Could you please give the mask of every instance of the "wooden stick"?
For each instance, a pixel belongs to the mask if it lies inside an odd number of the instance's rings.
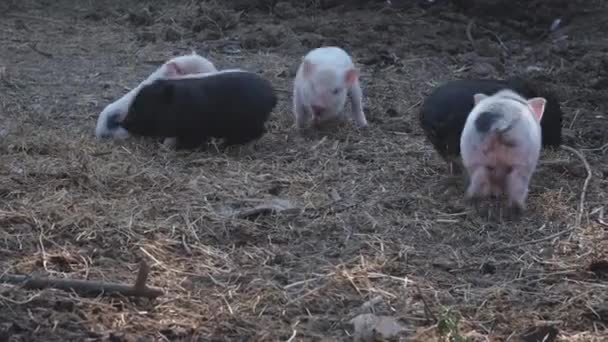
[[[145,292],[146,288],[146,283],[149,272],[149,267],[146,262],[142,260],[140,263],[140,267],[137,276],[136,281],[133,287],[135,291]]]
[[[82,295],[102,295],[121,294],[125,296],[137,297],[154,298],[158,297],[164,294],[163,290],[158,288],[148,287],[145,284],[149,271],[148,265],[142,260],[135,285],[128,285],[98,281],[49,278],[41,278],[24,275],[14,275],[6,274],[0,275],[0,282],[5,283],[20,284],[27,289],[38,289],[53,288],[68,291],[72,290]]]
[[[590,181],[592,177],[592,173],[591,168],[585,157],[583,153],[571,147],[565,145],[561,145],[561,148],[574,154],[580,159],[584,166],[587,172],[587,176],[583,184],[583,185],[580,197],[580,202],[578,208],[578,213],[576,217],[575,226],[580,227],[582,221],[582,217],[584,213],[584,208],[586,192]]]
[[[573,231],[578,228],[578,226],[574,226],[574,227],[569,228],[554,234],[547,236],[543,238],[527,241],[521,243],[513,244],[494,249],[493,251],[494,253],[515,248],[520,247],[527,245],[534,244],[554,239],[555,238],[565,234]]]
[[[423,302],[425,315],[428,321],[429,315],[436,324],[438,321],[437,317],[434,314],[428,304],[420,288],[417,283],[414,283],[414,287],[415,286],[422,301]]]

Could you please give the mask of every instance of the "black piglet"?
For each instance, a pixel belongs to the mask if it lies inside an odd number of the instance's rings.
[[[224,145],[245,144],[261,137],[266,132],[265,124],[277,103],[277,99],[274,88],[269,81],[254,73],[238,70],[226,70],[220,72],[176,79],[161,79],[143,87],[131,103],[128,113],[121,125],[132,134],[144,136],[176,138],[176,149],[190,149],[198,147],[213,137],[224,140]]]

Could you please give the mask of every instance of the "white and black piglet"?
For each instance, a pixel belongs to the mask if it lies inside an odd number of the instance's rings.
[[[127,115],[120,125],[132,134],[144,136],[175,138],[176,149],[194,149],[213,137],[224,140],[224,145],[245,144],[261,137],[266,132],[265,124],[277,103],[277,97],[271,82],[255,73],[234,69],[206,74],[190,75],[186,77],[170,79],[159,79],[141,88],[131,104]]]
[[[460,142],[463,163],[469,178],[469,184],[464,197],[468,200],[478,200],[492,195],[497,196],[504,194],[508,196],[509,206],[514,214],[520,213],[525,209],[529,183],[536,168],[539,159],[541,147],[541,128],[540,124],[546,104],[546,99],[539,97],[527,99],[510,90],[502,90],[490,96],[479,93],[474,95],[475,106],[466,120]]]
[[[432,93],[425,99],[419,114],[419,122],[427,139],[444,160],[452,167],[454,173],[461,173],[460,140],[465,123],[469,114],[474,106],[474,95],[478,93],[492,95],[503,89],[508,89],[517,93],[526,99],[541,96],[547,100],[546,107],[541,123],[542,133],[542,146],[551,148],[558,147],[562,141],[562,120],[563,114],[558,101],[547,89],[540,89],[534,84],[521,78],[514,77],[506,80],[485,79],[463,80],[456,80],[447,82],[434,89]]]
[[[120,123],[126,115],[130,104],[137,93],[142,87],[158,79],[167,78],[177,78],[192,74],[198,74],[218,71],[210,61],[193,51],[191,54],[174,57],[163,64],[143,81],[138,85],[113,103],[107,105],[99,115],[95,131],[97,139],[124,139],[129,137],[129,132],[122,127]]]

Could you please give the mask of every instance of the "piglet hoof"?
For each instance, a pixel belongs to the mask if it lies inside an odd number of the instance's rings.
[[[491,207],[488,205],[482,205],[482,203],[480,201],[476,203],[474,207],[477,214],[481,217],[485,218],[490,219],[491,213]]]
[[[525,207],[521,205],[515,204],[513,204],[508,207],[507,208],[505,218],[510,221],[520,221],[525,211]]]
[[[365,129],[369,127],[369,124],[367,120],[365,119],[358,119],[360,120],[356,120],[356,127],[359,129]],[[359,116],[364,117],[363,113],[360,114],[356,116]]]
[[[475,213],[480,216],[485,217],[489,215],[489,208],[487,204],[485,204],[484,200],[483,202],[481,197],[474,195],[476,196],[466,196],[465,194],[464,202],[466,205],[470,207],[471,211]]]
[[[474,207],[479,207],[481,203],[481,198],[478,196],[469,194],[465,194],[464,201],[467,205]]]

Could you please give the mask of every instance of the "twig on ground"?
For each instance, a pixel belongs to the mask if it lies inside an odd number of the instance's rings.
[[[297,334],[297,330],[294,329],[292,334],[290,338],[286,341],[289,342],[290,342],[294,340]]]
[[[36,52],[48,58],[53,58],[53,54],[41,50],[37,47],[37,43],[31,43],[33,44],[29,44],[30,48]]]
[[[414,287],[415,286],[422,301],[424,306],[425,315],[426,315],[429,317],[435,322],[433,323],[437,323],[438,321],[437,317],[434,314],[430,308],[420,288],[417,283],[414,283]]]
[[[570,228],[551,235],[543,238],[527,241],[521,243],[513,244],[501,247],[494,250],[494,253],[523,246],[543,242],[557,237],[565,234],[574,230],[578,228],[578,226],[575,226]]]
[[[591,168],[589,164],[583,154],[579,151],[571,147],[562,144],[561,148],[574,154],[582,161],[587,172],[587,176],[583,184],[582,192],[581,193],[579,205],[578,212],[575,223],[575,227],[579,227],[581,223],[584,210],[584,205],[587,188],[590,181],[592,177],[592,173]]]
[[[473,17],[468,23],[466,27],[466,35],[468,39],[471,43],[474,50],[476,47],[476,45],[472,35],[472,30],[475,23],[475,19]]]
[[[495,37],[501,47],[508,53],[509,53],[509,49],[508,48],[504,43],[498,34],[491,30],[482,27],[482,28],[485,32],[489,33]]]
[[[599,212],[598,217],[598,222],[603,225],[606,226],[608,226],[608,221],[607,223],[604,219],[604,208],[602,207]]]
[[[0,295],[0,300],[7,301],[13,304],[22,305],[26,304],[32,301],[41,295],[41,292],[40,292],[33,295],[27,299],[23,301],[16,301],[6,297]]]
[[[105,295],[118,293],[127,296],[138,297],[155,298],[164,294],[162,290],[158,288],[153,288],[145,286],[149,271],[148,265],[142,260],[135,284],[133,286],[121,284],[97,281],[83,280],[48,278],[40,278],[23,275],[17,275],[3,274],[0,278],[0,282],[5,283],[22,284],[24,288],[31,289],[38,289],[53,288],[68,291],[72,290],[82,295]]]
[[[600,151],[604,152],[604,150],[608,149],[608,143],[605,144],[601,146],[596,148],[584,149],[579,149],[582,151]]]

